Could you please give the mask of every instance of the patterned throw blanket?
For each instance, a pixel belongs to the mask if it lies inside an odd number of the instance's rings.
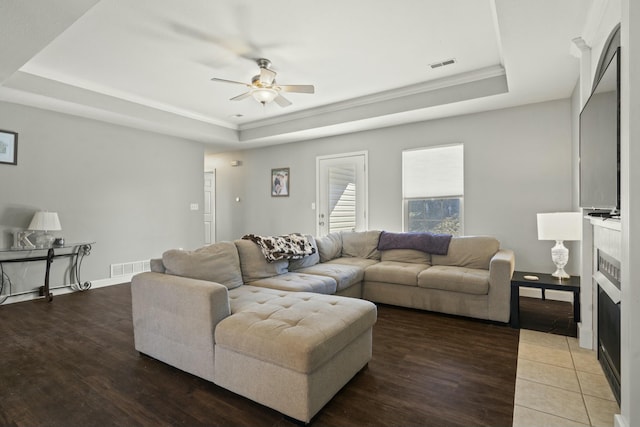
[[[299,259],[314,254],[316,251],[309,240],[301,234],[297,233],[280,236],[260,236],[252,234],[247,234],[241,238],[245,240],[250,240],[259,245],[267,261],[272,262],[287,259]]]

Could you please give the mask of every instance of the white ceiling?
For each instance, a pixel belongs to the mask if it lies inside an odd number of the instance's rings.
[[[326,0],[322,2],[275,0],[266,3],[255,0],[33,0],[0,5],[0,38],[10,41],[0,51],[6,61],[0,68],[0,100],[31,105],[211,143],[211,151],[247,148],[335,134],[569,97],[578,79],[578,60],[570,55],[571,40],[581,35],[592,0]],[[243,86],[210,81],[212,77],[249,82],[258,69],[253,58],[269,58],[281,84],[314,84],[316,94],[285,94],[294,104],[284,109],[272,102],[264,107],[251,98],[236,102],[228,99],[246,91]],[[455,58],[456,64],[432,70],[429,64]]]

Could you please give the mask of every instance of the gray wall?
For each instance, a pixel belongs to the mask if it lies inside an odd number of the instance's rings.
[[[199,143],[8,103],[0,103],[0,128],[19,132],[18,166],[0,165],[0,244],[4,247],[12,245],[10,231],[27,227],[34,211],[44,209],[59,212],[66,241],[95,240],[94,250],[83,266],[84,279],[95,280],[109,277],[109,264],[149,259],[172,247],[196,248],[203,243],[202,211],[189,211],[189,203],[202,203],[202,173],[204,168],[216,170],[217,240],[231,240],[250,232],[262,234],[282,234],[294,231],[315,234],[315,214],[310,205],[315,202],[316,156],[364,150],[369,152],[369,229],[401,230],[402,220],[401,191],[401,150],[462,141],[465,147],[465,234],[491,234],[501,240],[503,246],[516,251],[517,268],[538,271],[549,271],[551,242],[537,242],[535,219],[536,212],[572,210],[572,183],[571,105],[570,99],[431,121],[259,149],[209,156],[203,169],[203,146]],[[270,169],[277,167],[291,167],[291,197],[271,198],[269,190]],[[230,160],[241,160],[241,166],[231,167]],[[578,272],[571,262],[568,271]]]
[[[143,260],[158,256],[167,248],[176,247],[194,248],[202,245],[204,229],[202,218],[204,147],[199,143],[39,109],[0,102],[0,128],[19,133],[18,166],[0,165],[0,247],[12,246],[11,231],[28,227],[34,212],[41,209],[58,212],[63,230],[54,234],[64,236],[67,241],[96,241],[92,253],[83,263],[83,280],[92,280],[109,278],[109,264]],[[33,283],[14,272],[14,285],[28,288]],[[31,262],[27,269],[37,272],[44,268]],[[189,203],[199,203],[200,211],[189,211]],[[57,275],[51,279],[54,285],[63,280]]]
[[[571,100],[562,100],[369,131],[259,149],[207,156],[206,168],[216,169],[217,189],[217,240],[238,239],[243,233],[280,234],[294,231],[315,234],[315,213],[310,206],[315,200],[316,156],[364,150],[369,152],[369,228],[396,231],[402,228],[401,179],[401,153],[403,149],[462,142],[465,150],[465,187],[464,224],[465,234],[489,234],[497,237],[503,246],[516,252],[517,268],[536,271],[549,271],[551,266],[550,254],[551,242],[537,240],[536,212],[571,211],[573,195]],[[270,169],[277,167],[291,167],[291,196],[287,198],[271,198],[269,190]],[[577,250],[566,271],[577,274]],[[230,160],[241,160],[242,166],[230,167]],[[570,244],[570,250],[576,249],[578,245]]]

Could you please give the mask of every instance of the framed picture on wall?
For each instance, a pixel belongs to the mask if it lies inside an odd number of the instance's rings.
[[[17,165],[17,152],[18,134],[14,132],[8,131],[0,130],[0,164],[8,164]]]
[[[289,168],[277,168],[271,170],[271,193],[272,197],[288,197],[290,190],[290,177]]]

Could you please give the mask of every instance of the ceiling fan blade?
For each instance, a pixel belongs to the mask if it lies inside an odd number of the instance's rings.
[[[260,55],[258,47],[238,36],[220,37],[215,35],[213,32],[200,29],[198,27],[171,19],[166,21],[166,25],[176,34],[183,37],[200,42],[207,43],[225,51],[229,54],[245,59],[252,60]]]
[[[270,85],[274,82],[276,74],[274,71],[266,68],[260,68],[260,81],[264,84]]]
[[[278,85],[282,91],[286,92],[299,93],[307,93],[312,94],[316,91],[313,85]]]
[[[249,84],[237,81],[228,80],[226,79],[217,78],[213,77],[215,78],[211,78],[211,81],[223,82],[228,83],[244,85],[244,86],[251,87],[251,85]]]
[[[279,95],[273,100],[281,107],[286,107],[292,105],[291,101],[290,101],[287,99],[280,95]]]
[[[242,100],[250,96],[251,94],[251,92],[248,92],[241,94],[232,98],[230,98],[230,100],[235,101]]]

